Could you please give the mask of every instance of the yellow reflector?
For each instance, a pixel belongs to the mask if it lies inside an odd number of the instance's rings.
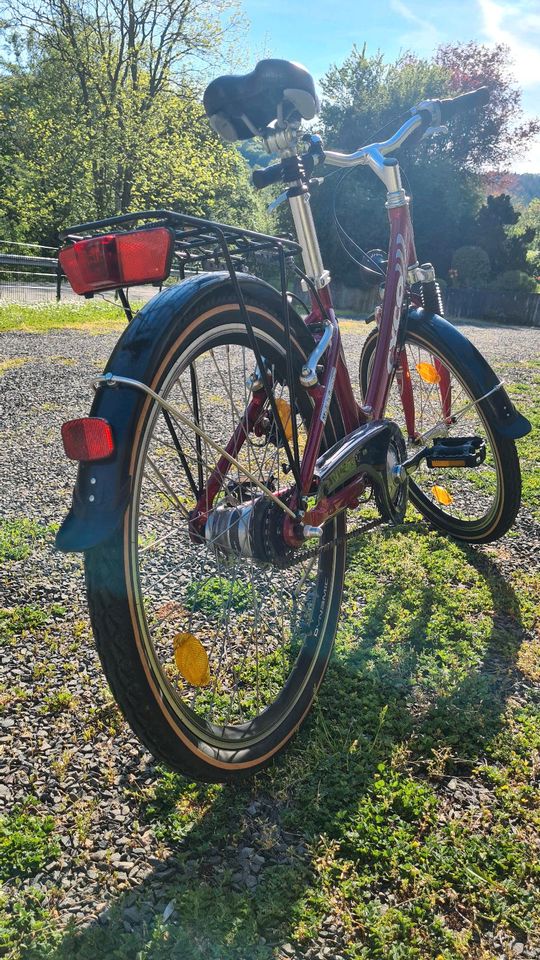
[[[453,498],[447,490],[443,487],[435,484],[432,488],[432,494],[439,503],[443,505],[449,505],[453,502]]]
[[[206,686],[210,681],[209,663],[207,654],[201,642],[192,633],[179,633],[174,638],[174,657],[179,672],[190,685],[197,686]]]
[[[276,406],[284,431],[286,437],[288,441],[292,440],[291,408],[288,402],[281,398],[276,398],[275,401]]]
[[[421,362],[416,364],[416,368],[422,380],[431,384],[439,383],[441,378],[436,368],[433,364],[426,362]]]

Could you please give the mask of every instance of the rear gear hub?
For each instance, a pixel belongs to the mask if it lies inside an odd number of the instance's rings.
[[[271,563],[285,560],[292,552],[284,541],[283,530],[284,512],[275,504],[264,496],[234,507],[220,506],[212,510],[205,525],[205,538],[207,543],[226,553],[256,559],[264,563]]]

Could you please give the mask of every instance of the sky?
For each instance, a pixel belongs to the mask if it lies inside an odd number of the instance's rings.
[[[514,60],[514,79],[523,91],[523,107],[528,116],[540,115],[540,0],[518,0],[514,3],[491,0],[433,0],[428,4],[418,0],[329,0],[244,0],[243,7],[250,21],[250,46],[256,60],[269,56],[298,61],[306,66],[316,79],[323,75],[332,63],[340,64],[350,52],[354,43],[361,48],[366,41],[368,54],[382,51],[389,61],[407,49],[421,56],[430,55],[436,46],[443,42],[475,40],[487,44],[502,42],[510,47]],[[527,155],[511,167],[517,172],[540,173],[540,141],[527,149]]]

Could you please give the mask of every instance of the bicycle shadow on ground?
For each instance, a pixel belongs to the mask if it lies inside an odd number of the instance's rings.
[[[441,595],[419,569],[416,602],[397,634],[385,640],[406,601],[400,581],[382,583],[365,609],[353,607],[354,571],[349,574],[348,614],[344,617],[337,651],[309,722],[281,759],[254,780],[239,787],[194,786],[171,774],[165,778],[166,786],[151,803],[141,803],[141,817],[150,821],[174,853],[165,862],[172,875],[156,870],[136,887],[114,900],[107,916],[79,931],[68,931],[53,958],[151,960],[265,960],[280,955],[278,948],[292,937],[300,920],[310,913],[315,929],[304,928],[308,943],[331,906],[321,901],[313,849],[322,834],[337,845],[379,773],[403,752],[403,761],[423,779],[436,757],[443,758],[435,786],[481,762],[488,741],[498,733],[510,694],[520,676],[516,658],[525,633],[515,592],[485,552],[453,544],[454,556],[462,558],[472,578],[487,590],[489,629],[472,654],[463,651],[466,662],[457,681],[445,673],[446,647],[433,659],[437,623],[441,623]],[[443,551],[449,543],[418,522],[401,527],[404,534],[419,533]],[[449,584],[444,617],[453,616],[452,591],[467,589],[467,584]],[[333,958],[340,953],[340,929],[327,941]],[[459,644],[463,624],[455,622],[455,642]],[[190,821],[188,810],[197,807],[199,816]],[[394,530],[381,533],[382,538],[395,537]]]

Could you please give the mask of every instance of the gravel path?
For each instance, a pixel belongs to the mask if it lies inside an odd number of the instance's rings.
[[[0,608],[34,604],[47,614],[46,630],[38,635],[29,631],[16,646],[3,646],[0,655],[8,708],[0,720],[0,748],[4,753],[7,770],[0,787],[0,812],[32,793],[55,818],[62,855],[28,883],[43,888],[47,904],[64,923],[70,918],[83,925],[97,918],[107,923],[107,905],[119,891],[134,890],[133,899],[124,898],[126,928],[135,927],[166,907],[165,884],[179,867],[173,851],[157,840],[154,831],[139,822],[139,800],[132,800],[129,793],[152,787],[157,777],[153,763],[115,712],[93,646],[86,615],[81,558],[53,553],[51,532],[44,539],[35,541],[27,558],[6,564],[0,572]],[[29,518],[43,524],[59,524],[69,505],[76,468],[62,454],[59,426],[67,419],[86,413],[91,401],[90,377],[102,368],[117,339],[117,334],[95,336],[75,331],[58,331],[42,335],[11,332],[0,337],[0,519]],[[189,848],[182,853],[182,871],[205,876],[217,863],[228,863],[239,887],[256,885],[261,865],[285,858],[291,842],[276,824],[272,853],[254,860],[252,848],[259,849],[261,829],[272,827],[272,811],[261,796],[246,811],[245,850],[223,847],[208,850],[205,861],[190,860]],[[525,380],[532,372],[522,362],[540,356],[540,330],[467,325],[465,331],[509,382]],[[518,520],[517,533],[496,547],[499,567],[528,569],[538,546],[538,529],[524,511]],[[354,383],[361,346],[370,327],[346,323],[342,336]],[[328,945],[328,933],[310,950],[309,956],[338,956]],[[137,888],[145,880],[145,903],[132,906]],[[62,708],[55,699],[59,691],[67,691]]]

